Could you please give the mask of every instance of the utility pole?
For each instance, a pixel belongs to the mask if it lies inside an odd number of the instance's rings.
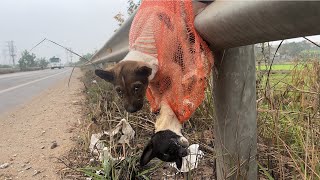
[[[16,47],[14,45],[14,41],[8,41],[7,44],[10,57],[11,55],[13,66],[15,66],[15,61],[16,51]]]
[[[72,63],[73,53],[72,54],[72,50],[73,49],[69,48],[70,52],[69,50],[69,56],[71,64]]]
[[[72,63],[73,54],[71,53],[72,49],[70,48],[68,48],[64,51],[66,51],[66,57],[67,63]]]
[[[65,52],[66,56],[66,61],[68,65],[70,61],[69,60],[69,52],[66,48]]]

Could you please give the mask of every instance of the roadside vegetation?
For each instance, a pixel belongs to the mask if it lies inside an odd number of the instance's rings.
[[[295,43],[293,47],[300,47],[300,52],[289,51],[297,56],[291,60],[293,61],[271,65],[274,60],[269,50],[264,49],[265,45],[261,45],[260,54],[257,59],[257,99],[258,121],[258,157],[260,177],[268,179],[320,179],[320,115],[319,111],[320,105],[320,56],[316,52],[320,51],[318,47],[307,45],[313,50],[304,50]],[[290,49],[287,43],[283,49]],[[285,52],[280,46],[279,51]],[[306,44],[306,42],[301,42],[300,44]]]
[[[48,61],[44,58],[37,58],[35,54],[31,53],[26,50],[24,52],[23,50],[21,57],[18,62],[19,63],[19,67],[21,71],[24,71],[38,69],[45,69],[49,65],[49,61]]]
[[[68,167],[61,172],[61,176],[82,178],[89,177],[93,179],[161,179],[165,178],[172,179],[213,179],[215,175],[214,128],[215,117],[212,94],[212,84],[210,80],[205,100],[192,117],[184,126],[184,133],[189,140],[191,144],[196,143],[200,145],[200,149],[204,152],[204,156],[201,160],[198,168],[186,173],[179,173],[167,163],[154,160],[146,167],[139,167],[139,158],[146,143],[152,134],[154,125],[155,115],[149,112],[147,103],[143,110],[134,114],[126,113],[111,85],[96,77],[93,72],[94,67],[83,69],[85,73],[83,80],[85,88],[84,93],[88,96],[85,104],[86,114],[83,119],[80,136],[75,139],[78,145],[68,155],[60,160]],[[280,64],[268,65],[272,59],[261,55],[262,59],[257,59],[257,86],[258,156],[259,179],[320,179],[320,115],[319,111],[320,105],[320,59],[317,57],[301,60],[297,58],[293,61]],[[135,131],[135,137],[129,144],[124,146],[118,142],[119,137],[111,138],[106,136],[102,138],[112,157],[122,159],[110,159],[99,162],[99,154],[92,153],[89,149],[90,139],[92,134],[104,132],[115,128],[122,118],[126,118]]]
[[[18,69],[16,69],[9,65],[1,65],[0,63],[0,74],[2,74],[13,73],[18,71]]]
[[[61,172],[62,177],[83,177],[88,176],[94,179],[162,179],[166,177],[170,177],[180,179],[197,176],[212,179],[213,177],[214,154],[213,147],[213,128],[212,117],[214,116],[212,108],[213,104],[212,100],[206,101],[190,120],[185,124],[184,133],[189,140],[191,144],[196,143],[200,144],[202,150],[206,155],[201,161],[197,169],[188,173],[176,173],[176,170],[167,163],[164,163],[156,159],[151,161],[147,167],[140,167],[139,162],[140,156],[144,147],[149,140],[154,130],[155,114],[150,113],[148,103],[146,103],[142,111],[132,114],[127,113],[122,106],[111,84],[107,83],[94,75],[93,71],[86,69],[83,81],[87,98],[85,110],[87,112],[83,120],[83,125],[80,133],[82,137],[76,138],[78,146],[71,150],[68,156],[62,158],[61,161],[67,165],[67,169]],[[117,160],[99,161],[99,154],[91,153],[89,147],[91,135],[97,133],[109,131],[115,128],[122,118],[126,118],[136,133],[134,139],[130,141],[129,146],[118,143],[119,137],[112,139],[108,137],[102,137],[105,146],[110,148],[110,153],[112,157],[117,158],[121,157],[121,160]],[[76,152],[82,157],[72,155]],[[123,154],[125,148],[125,156]]]
[[[49,63],[49,61],[44,58],[37,58],[35,54],[31,53],[26,50],[22,52],[21,57],[18,62],[18,64],[17,66],[7,65],[0,65],[0,74],[15,73],[13,72],[24,71],[31,71],[36,70],[45,69],[48,67]]]

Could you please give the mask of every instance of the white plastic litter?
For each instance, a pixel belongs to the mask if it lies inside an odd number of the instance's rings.
[[[126,143],[130,148],[130,143],[129,145],[130,140],[134,138],[135,132],[131,126],[126,119],[122,119],[116,126],[115,128],[109,131],[106,131],[103,133],[92,134],[91,137],[89,148],[92,154],[99,154],[99,158],[102,162],[102,160],[106,160],[113,159],[111,160],[119,159],[123,159],[124,157],[115,158],[111,156],[109,148],[105,146],[104,141],[100,140],[103,135],[109,135],[112,142],[113,140],[115,144],[119,144],[117,143],[123,144],[123,147]],[[121,133],[121,138],[117,141],[116,141],[112,138],[119,133]]]
[[[122,119],[116,126],[113,130],[108,131],[104,132],[104,134],[109,135],[111,138],[117,134],[121,131],[121,135],[122,134],[119,140],[118,139],[118,143],[124,144],[128,144],[126,145],[130,146],[129,141],[134,138],[135,132],[131,126],[126,119]]]
[[[104,147],[101,154],[102,154],[102,156],[100,160],[102,161],[102,159],[104,163],[106,161],[109,162],[110,160],[114,160],[112,161],[116,160],[111,154],[109,148],[108,147]]]
[[[103,134],[99,133],[95,134],[92,134],[91,137],[89,148],[91,152],[92,153],[97,154],[101,151],[103,150],[104,146],[103,142],[99,140],[101,139],[99,138],[101,138]]]
[[[170,167],[171,166],[175,168],[180,172],[189,172],[189,171],[194,169],[197,168],[198,164],[202,158],[203,158],[204,154],[200,149],[199,151],[199,144],[193,144],[188,147],[189,153],[190,154],[185,157],[183,157],[182,162],[182,166],[180,170],[178,169],[177,168],[175,163],[170,163]]]

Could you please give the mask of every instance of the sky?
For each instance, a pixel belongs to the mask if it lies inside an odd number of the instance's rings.
[[[7,64],[12,62],[8,54],[7,41],[14,41],[17,52],[16,63],[24,50],[29,50],[40,41],[45,38],[49,39],[70,48],[79,54],[93,53],[96,50],[100,49],[103,45],[113,34],[118,25],[113,17],[119,12],[126,14],[127,4],[127,0],[0,0],[0,64]],[[43,57],[48,59],[53,56],[60,57],[64,63],[69,58],[65,50],[49,42],[45,42],[32,51],[38,58]],[[316,42],[320,42],[320,36],[310,38]],[[304,39],[299,39],[289,40],[286,42],[295,41],[300,41]],[[73,55],[73,61],[79,60],[77,56]]]
[[[8,55],[7,49],[7,41],[14,41],[17,50],[18,60],[23,50],[29,50],[43,39],[47,38],[65,46],[80,54],[92,53],[102,47],[105,42],[111,37],[118,25],[113,17],[119,12],[126,14],[127,0],[0,0],[0,64],[7,64],[11,61]],[[48,59],[53,56],[59,57],[65,62],[67,58],[67,54],[65,50],[49,42],[45,42],[32,51],[37,57],[44,57]],[[73,61],[78,60],[77,56],[73,55]]]

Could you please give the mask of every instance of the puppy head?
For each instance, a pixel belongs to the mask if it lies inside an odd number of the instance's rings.
[[[122,100],[124,108],[131,113],[135,112],[141,109],[143,105],[144,98],[148,84],[148,77],[151,75],[152,69],[148,67],[145,63],[141,62],[131,61],[124,61],[115,65],[115,67],[109,70],[95,70],[95,74],[101,78],[113,84],[117,93]]]
[[[147,146],[145,148],[140,159],[140,165],[143,166],[147,164],[150,160],[156,157],[163,161],[168,162],[175,162],[178,169],[180,169],[182,165],[182,157],[184,157],[188,155],[188,151],[186,146],[183,145],[180,141],[180,136],[173,132],[169,130],[164,130],[166,131],[160,131],[153,135]]]

